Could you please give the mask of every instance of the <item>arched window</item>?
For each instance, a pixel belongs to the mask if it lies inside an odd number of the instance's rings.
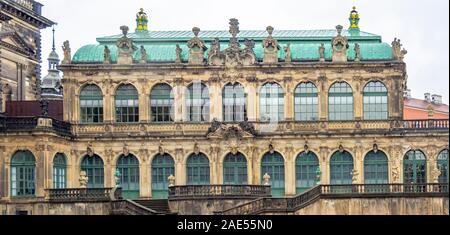
[[[36,163],[34,155],[29,151],[17,151],[13,156],[11,160],[11,197],[24,197],[35,196],[35,192],[36,184],[35,180],[36,178]]]
[[[330,163],[330,170],[331,184],[334,185],[341,185],[352,184],[352,172],[354,168],[353,158],[351,154],[349,152],[345,151],[342,152],[338,151],[332,155]]]
[[[223,114],[225,122],[243,122],[246,117],[246,97],[245,93],[244,88],[241,84],[237,83],[235,85],[229,84],[226,85],[223,90]]]
[[[66,156],[63,154],[59,153],[54,157],[53,164],[53,188],[56,189],[63,189],[67,188],[67,165]]]
[[[308,153],[304,152],[300,153],[297,157],[296,162],[296,188],[297,194],[303,193],[316,185],[318,180],[317,176],[317,172],[320,168],[319,164],[319,160],[316,154],[310,151]]]
[[[169,186],[168,177],[172,175],[175,176],[175,164],[173,158],[168,154],[163,155],[159,154],[152,159],[152,198],[157,199],[168,199],[168,190]]]
[[[210,185],[210,168],[209,159],[202,153],[201,153],[197,155],[193,154],[188,158],[187,163],[187,184],[190,185]]]
[[[385,153],[381,151],[370,151],[366,156],[364,160],[364,180],[365,184],[388,184],[389,182],[388,159]]]
[[[447,149],[448,150],[443,150],[443,151],[439,153],[437,160],[438,160],[437,165],[438,163],[438,168],[441,172],[441,176],[440,174],[438,181],[440,183],[449,183],[449,150]]]
[[[318,121],[318,106],[319,102],[318,95],[318,91],[316,87],[313,83],[310,82],[306,83],[302,83],[298,85],[295,91],[295,121]]]
[[[276,152],[272,153],[266,153],[262,159],[261,166],[261,182],[264,183],[264,175],[267,174],[271,177],[270,182],[271,183],[272,195],[275,197],[284,197],[285,193],[285,172],[284,159],[280,153]]]
[[[159,123],[169,122],[173,122],[174,118],[173,108],[174,100],[172,89],[169,85],[165,84],[160,84],[155,86],[152,90],[150,100],[151,98],[151,121]]]
[[[81,164],[81,171],[85,171],[87,174],[88,179],[88,183],[87,187],[90,188],[104,188],[104,164],[102,159],[97,155],[90,156],[86,155],[83,160]]]
[[[223,174],[224,184],[227,185],[246,185],[248,181],[247,162],[245,156],[240,153],[234,155],[230,153],[225,157],[223,169]]]
[[[260,97],[260,109],[261,121],[284,121],[284,92],[282,88],[279,84],[275,83],[267,83],[261,88]]]
[[[115,96],[115,106],[116,122],[121,123],[132,123],[139,122],[139,102],[138,93],[136,89],[133,85],[121,85],[117,90]]]
[[[426,181],[427,176],[426,167],[427,163],[426,162],[426,157],[422,151],[418,150],[410,150],[412,151],[407,152],[404,158],[404,183],[407,184],[424,184],[428,181]]]
[[[338,82],[333,84],[329,92],[329,121],[337,121],[354,120],[354,109],[353,105],[354,101],[352,89],[348,83],[344,82]]]
[[[140,174],[139,161],[134,155],[130,154],[127,156],[121,155],[117,163],[117,168],[121,174],[121,178],[120,182],[123,191],[122,194],[125,199],[138,199],[140,196]]]
[[[364,90],[364,120],[384,120],[388,119],[388,94],[387,90],[385,86],[382,82],[376,81],[378,82],[372,82],[368,83]]]
[[[86,85],[82,90],[80,94],[80,113],[81,123],[103,123],[103,96],[102,92],[98,86],[94,85]]]
[[[187,90],[186,98],[187,114],[187,118],[186,116],[188,122],[210,122],[210,103],[209,90],[207,86],[202,83],[194,83],[189,86]]]

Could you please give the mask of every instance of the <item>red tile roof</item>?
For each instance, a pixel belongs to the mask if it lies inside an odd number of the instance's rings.
[[[421,109],[427,111],[428,111],[428,107],[431,105],[432,106],[434,111],[437,112],[442,113],[449,114],[449,106],[445,104],[436,104],[423,100],[412,98],[405,98],[404,100],[404,104],[405,108],[410,108]]]

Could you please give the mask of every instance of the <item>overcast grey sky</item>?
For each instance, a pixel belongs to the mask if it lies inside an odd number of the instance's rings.
[[[295,0],[187,0],[37,0],[44,4],[43,15],[59,24],[56,27],[56,39],[58,54],[62,57],[61,45],[64,40],[70,40],[73,55],[83,45],[96,43],[96,37],[120,34],[120,25],[128,25],[131,29],[135,29],[135,15],[142,6],[149,16],[149,30],[191,30],[194,25],[204,30],[227,30],[230,17],[239,19],[241,30],[253,29],[264,30],[269,24],[276,29],[332,29],[339,24],[349,27],[348,17],[352,6],[356,6],[361,18],[360,24],[361,30],[382,36],[384,42],[391,43],[395,37],[400,38],[404,46],[408,51],[406,58],[409,76],[408,85],[414,97],[423,99],[423,94],[427,92],[443,95],[444,102],[449,104],[449,0],[423,0],[419,1],[403,0]],[[46,59],[51,49],[51,29],[45,29],[43,33],[43,75],[47,67]]]

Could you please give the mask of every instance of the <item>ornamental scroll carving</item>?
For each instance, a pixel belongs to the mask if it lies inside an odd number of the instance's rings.
[[[332,54],[333,52],[332,61],[335,62],[346,62],[348,61],[347,56],[347,51],[349,47],[348,40],[346,37],[342,36],[342,32],[343,26],[339,25],[336,28],[338,35],[332,39]]]
[[[274,29],[272,26],[268,26],[266,29],[269,35],[264,41],[263,39],[264,57],[263,62],[268,64],[273,63],[278,63],[278,53],[281,48],[280,47],[277,40],[272,36]]]
[[[194,37],[190,40],[188,42],[188,48],[190,49],[189,54],[189,64],[194,65],[202,65],[204,62],[204,54],[207,49],[208,49],[205,45],[204,41],[202,40],[198,37],[201,28],[195,27],[192,30],[193,34],[194,32]]]

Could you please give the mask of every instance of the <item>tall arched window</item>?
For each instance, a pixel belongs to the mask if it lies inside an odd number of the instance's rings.
[[[172,89],[169,85],[165,84],[158,84],[152,89],[151,94],[150,100],[151,106],[151,121],[159,123],[169,122],[173,122],[174,118],[173,108],[174,100]]]
[[[284,92],[282,88],[279,84],[275,83],[267,83],[261,88],[260,97],[260,111],[261,121],[284,121]]]
[[[302,83],[298,85],[295,91],[295,121],[318,121],[318,106],[319,102],[318,95],[318,91],[316,87],[313,83],[310,82],[306,83]]]
[[[121,85],[117,90],[115,96],[115,106],[116,122],[121,123],[132,123],[139,122],[139,102],[138,93],[136,89],[133,85],[127,84],[129,85]]]
[[[248,181],[247,162],[245,156],[240,153],[234,155],[230,153],[225,157],[224,161],[223,170],[223,176],[224,184],[227,185],[246,185]]]
[[[104,164],[102,159],[97,155],[90,156],[86,155],[83,160],[81,164],[81,171],[85,171],[87,174],[88,179],[88,183],[87,187],[90,188],[104,188]]]
[[[443,151],[439,153],[437,160],[438,160],[437,165],[438,163],[438,168],[441,172],[441,174],[438,179],[438,182],[441,183],[449,183],[449,150],[447,149],[448,150],[443,150]]]
[[[364,160],[364,180],[365,184],[388,184],[389,182],[388,159],[385,153],[381,151],[370,151],[366,156]]]
[[[103,117],[103,96],[102,92],[98,86],[94,85],[87,85],[81,90],[80,97],[80,115],[81,123],[102,123],[104,118]]]
[[[388,119],[388,94],[387,90],[385,86],[382,82],[376,81],[378,82],[372,82],[368,83],[364,89],[364,120],[384,120]]]
[[[59,153],[54,157],[53,164],[53,188],[56,189],[63,189],[67,188],[67,165],[66,156],[63,154]]]
[[[246,116],[246,97],[244,88],[241,84],[238,83],[234,84],[228,84],[224,87],[223,92],[223,114],[225,122],[241,122],[245,120]]]
[[[427,164],[426,161],[426,157],[422,151],[418,150],[412,150],[408,152],[407,152],[404,158],[404,183],[407,184],[425,184],[427,181],[427,175],[426,168]]]
[[[349,152],[345,151],[338,151],[332,155],[330,162],[330,170],[331,184],[334,185],[341,185],[352,184],[352,172],[354,168],[353,158],[351,154]]]
[[[285,172],[284,159],[282,155],[277,152],[272,153],[266,153],[262,159],[261,166],[261,182],[264,183],[264,175],[267,174],[271,177],[270,182],[271,183],[272,195],[275,197],[284,197],[285,193]]]
[[[317,177],[317,170],[320,169],[319,164],[319,160],[316,154],[310,151],[308,152],[303,152],[298,155],[296,161],[296,188],[297,194],[303,193],[316,185],[318,180]]]
[[[329,121],[337,121],[354,120],[354,109],[353,105],[354,101],[352,89],[348,83],[344,82],[338,82],[333,84],[329,91]]]
[[[198,154],[193,154],[188,158],[187,163],[187,184],[190,185],[210,185],[210,168],[209,159],[202,153]]]
[[[138,199],[140,196],[140,174],[139,161],[134,155],[130,154],[127,156],[121,155],[117,163],[117,168],[122,176],[120,181],[123,192],[123,197],[126,199]]]
[[[188,122],[210,122],[210,103],[209,90],[207,86],[202,83],[196,83],[192,84],[188,87],[186,96],[187,118],[186,116]]]
[[[172,175],[175,176],[175,164],[173,158],[168,154],[163,155],[159,154],[153,158],[152,163],[152,198],[157,199],[168,199],[168,190],[169,186],[168,177]]]
[[[11,197],[26,197],[35,196],[36,182],[36,163],[34,155],[29,151],[17,151],[13,156],[11,160]]]

